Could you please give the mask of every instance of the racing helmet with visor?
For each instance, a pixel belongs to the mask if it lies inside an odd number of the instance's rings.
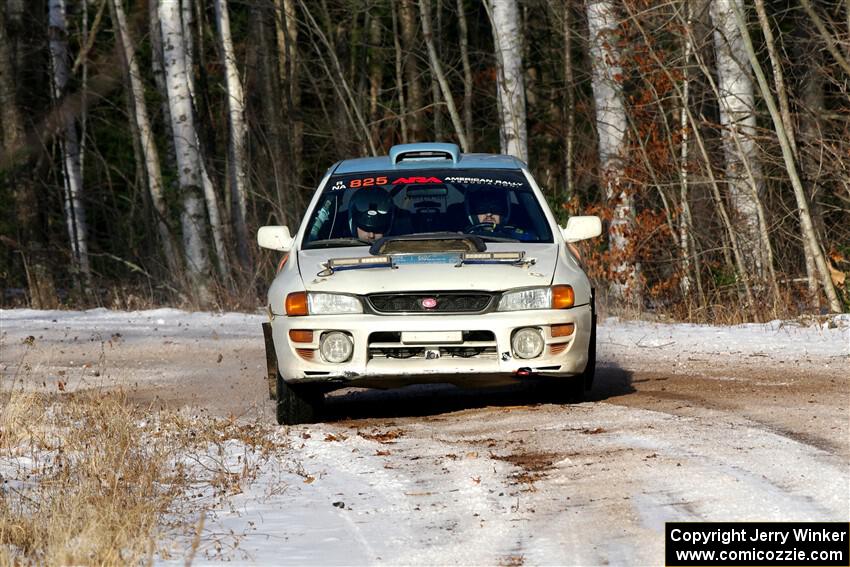
[[[479,188],[467,191],[465,200],[468,219],[472,225],[476,225],[480,223],[479,215],[491,214],[500,216],[500,220],[499,224],[506,224],[510,216],[511,208],[510,197],[509,192],[504,189],[498,188]]]
[[[348,208],[351,236],[358,237],[357,228],[365,232],[385,235],[389,230],[392,224],[394,207],[391,197],[387,192],[380,189],[360,189],[352,195]]]

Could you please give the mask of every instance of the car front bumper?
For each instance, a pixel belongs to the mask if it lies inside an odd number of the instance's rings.
[[[286,382],[329,382],[377,387],[430,382],[449,382],[461,385],[506,383],[528,375],[573,375],[581,373],[586,366],[592,321],[591,307],[587,304],[568,309],[501,312],[472,315],[373,315],[369,314],[291,317],[275,315],[271,322],[279,371]],[[324,361],[318,348],[322,335],[331,331],[347,332],[354,343],[350,361],[335,364]],[[539,328],[546,343],[540,356],[532,359],[521,359],[514,356],[511,345],[512,333],[523,327]],[[450,333],[454,331],[477,340],[463,342],[402,344],[400,333]],[[552,325],[574,324],[574,330],[570,336],[552,337]],[[313,331],[312,341],[295,343],[290,336],[289,330]],[[407,356],[412,352],[420,354],[406,358],[395,357],[399,352]]]

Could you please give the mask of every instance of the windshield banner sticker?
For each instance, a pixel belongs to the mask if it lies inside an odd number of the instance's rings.
[[[488,178],[466,177],[450,176],[445,178],[445,182],[451,182],[455,183],[481,185],[491,185],[512,188],[518,188],[523,187],[523,183],[512,181]]]
[[[356,188],[377,186],[386,185],[388,181],[388,178],[384,176],[377,177],[371,177],[355,179],[350,180],[349,184],[351,188]]]
[[[440,184],[444,182],[436,177],[403,177],[397,179],[392,182],[393,185],[404,184]]]

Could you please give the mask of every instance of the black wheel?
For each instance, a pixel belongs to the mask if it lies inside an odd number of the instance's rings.
[[[276,411],[277,422],[282,425],[292,425],[315,422],[319,417],[323,403],[323,392],[311,384],[293,384],[285,382],[278,372],[276,383],[277,394]]]

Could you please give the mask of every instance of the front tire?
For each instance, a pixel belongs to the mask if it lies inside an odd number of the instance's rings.
[[[276,418],[279,425],[294,425],[308,423],[313,423],[318,420],[323,404],[323,392],[309,384],[297,384],[287,383],[278,372],[277,374],[276,385],[277,394],[276,411]]]

